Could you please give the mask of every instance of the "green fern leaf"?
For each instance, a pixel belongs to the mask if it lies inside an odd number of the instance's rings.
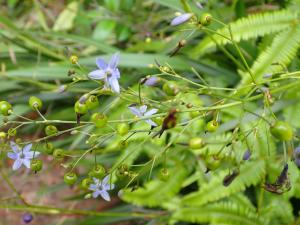
[[[240,173],[234,181],[227,187],[224,186],[222,182],[224,178],[228,173],[227,171],[222,171],[219,175],[215,174],[212,178],[209,183],[203,184],[200,190],[185,196],[181,201],[182,205],[198,206],[203,205],[209,202],[215,201],[239,192],[245,190],[247,186],[258,184],[265,173],[265,163],[262,159],[261,161],[248,162],[241,166]]]
[[[250,209],[245,207],[242,207],[236,204],[229,202],[220,202],[222,203],[208,204],[210,205],[191,207],[186,207],[178,209],[174,214],[172,220],[179,221],[185,221],[195,223],[205,223],[218,224],[223,223],[221,224],[240,225],[260,225],[264,224],[261,218],[258,218],[257,214]]]
[[[232,31],[234,40],[237,42],[254,38],[268,34],[278,32],[289,28],[297,18],[297,14],[291,12],[286,10],[261,14],[257,14],[251,15],[245,18],[242,18],[230,24]],[[220,45],[224,45],[229,43],[230,41],[217,34],[214,34],[212,39],[209,37],[204,38],[194,49],[191,54],[192,58],[197,58],[201,55],[211,50],[215,49],[216,45],[213,39]],[[230,37],[228,27],[224,27],[216,31],[225,36]]]
[[[125,190],[121,197],[124,201],[136,204],[137,205],[147,206],[150,207],[161,206],[163,202],[170,200],[180,189],[183,182],[187,175],[187,171],[184,167],[181,167],[169,172],[173,175],[165,182],[157,180],[152,180],[147,183],[144,188],[140,188],[135,191],[131,192],[130,190]]]
[[[271,65],[274,63],[280,63],[284,65],[288,65],[295,56],[300,45],[300,28],[295,26],[286,31],[279,34],[275,37],[273,42],[269,48],[268,48],[262,53],[259,56],[253,64],[251,68],[252,73],[256,82],[262,81],[264,74],[274,73],[283,70],[281,66],[277,65]],[[242,72],[241,74],[243,78],[240,85],[246,85],[252,83],[252,78],[248,72]]]

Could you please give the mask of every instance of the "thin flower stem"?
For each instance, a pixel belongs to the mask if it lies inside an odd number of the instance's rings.
[[[0,205],[0,208],[5,209],[15,210],[18,211],[25,211],[35,213],[45,214],[56,215],[85,215],[101,217],[127,217],[129,216],[135,218],[153,218],[160,217],[161,215],[167,213],[160,211],[156,213],[153,213],[153,211],[149,212],[142,213],[138,212],[102,212],[89,210],[71,209],[61,208],[48,206],[36,205],[25,206],[23,205],[16,205],[2,204],[4,205]]]
[[[36,108],[36,111],[44,121],[48,121],[47,120],[42,114],[39,110],[40,109]]]

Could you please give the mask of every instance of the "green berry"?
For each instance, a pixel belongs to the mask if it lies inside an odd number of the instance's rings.
[[[98,128],[104,127],[107,123],[108,118],[103,114],[99,113],[94,113],[93,115],[92,113],[91,120],[95,125]]]
[[[293,136],[293,131],[291,126],[287,123],[283,121],[276,121],[275,124],[274,124],[270,127],[270,131],[273,136],[279,140],[283,141],[287,141],[292,140]]]
[[[6,139],[6,135],[7,136],[5,132],[0,132],[0,139],[2,140]]]
[[[171,82],[166,82],[166,84],[165,82],[163,86],[163,90],[167,95],[172,96],[174,96],[178,94],[179,93],[179,89],[177,85],[175,83]]]
[[[63,159],[64,157],[64,151],[61,149],[55,149],[53,153],[53,156],[54,158],[60,160],[58,159]]]
[[[45,151],[47,154],[52,155],[53,151],[54,151],[54,147],[52,143],[47,142],[44,146]]]
[[[204,26],[207,26],[211,23],[212,19],[212,15],[208,13],[204,13],[201,17],[200,19],[200,23]]]
[[[57,134],[58,130],[57,130],[56,126],[53,125],[49,125],[45,127],[45,133],[47,136],[51,136],[52,135]]]
[[[203,146],[203,142],[202,138],[198,137],[197,137],[190,139],[189,143],[189,147],[192,149],[199,149]]]
[[[170,176],[169,170],[165,168],[162,168],[160,171],[159,175],[159,179],[163,181],[169,180],[168,179]]]
[[[104,167],[101,165],[99,164],[95,166],[92,171],[89,172],[90,177],[94,177],[100,179],[102,179],[104,176],[106,171]]]
[[[209,121],[206,126],[206,131],[211,132],[215,132],[217,129],[219,125],[217,121],[215,120],[211,120],[213,121]]]
[[[42,107],[42,103],[41,99],[38,98],[34,96],[31,96],[29,99],[29,106],[34,110],[40,110]]]
[[[2,115],[7,116],[11,114],[12,112],[12,108],[11,104],[6,101],[1,101],[0,104],[0,111]]]
[[[88,190],[90,185],[91,183],[92,185],[92,180],[90,178],[86,178],[82,180],[81,184],[81,188],[84,190]]]
[[[77,101],[74,106],[74,109],[77,114],[79,114],[83,115],[87,113],[88,109],[87,105],[86,104],[82,104],[78,101]]]
[[[85,103],[89,111],[90,110],[94,109],[99,106],[99,102],[97,96],[93,95],[90,95],[86,101]]]
[[[65,174],[64,177],[64,182],[69,185],[72,185],[76,183],[77,179],[77,175],[73,172],[69,172]]]
[[[17,129],[15,128],[10,128],[7,133],[8,133],[9,136],[16,136],[17,132]]]
[[[119,125],[118,123],[117,130],[118,134],[122,136],[126,135],[129,131],[130,128],[128,123],[120,123]]]
[[[41,169],[42,171],[43,162],[41,160],[37,159],[32,159],[30,165],[31,170],[35,171],[36,172],[40,171]]]

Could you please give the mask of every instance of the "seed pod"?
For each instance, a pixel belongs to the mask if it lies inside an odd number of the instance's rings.
[[[11,114],[12,112],[12,108],[11,104],[6,101],[1,101],[0,104],[0,111],[2,115],[7,116]]]
[[[43,104],[42,103],[41,99],[37,97],[33,96],[32,95],[29,99],[29,103],[28,101],[30,107],[34,110],[39,110],[41,109]]]
[[[204,13],[201,17],[200,19],[200,23],[204,26],[207,26],[211,23],[212,19],[212,15],[208,13]]]
[[[71,55],[69,59],[72,64],[77,64],[78,62],[78,56],[74,55]]]
[[[45,133],[48,137],[49,136],[57,134],[58,130],[57,130],[56,126],[52,125],[49,125],[45,127]]]
[[[276,121],[275,124],[274,124],[270,127],[270,131],[273,136],[279,140],[283,141],[287,141],[292,140],[293,136],[293,130],[291,126],[287,123],[283,121]]]
[[[30,163],[30,167],[32,171],[36,172],[40,172],[38,171],[42,170],[43,162],[41,160],[37,159],[32,159]]]
[[[77,180],[77,175],[73,172],[69,172],[65,174],[64,177],[64,182],[69,185],[71,185],[75,184],[75,183]]]

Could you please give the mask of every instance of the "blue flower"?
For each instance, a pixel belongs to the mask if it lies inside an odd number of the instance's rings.
[[[148,111],[147,110],[147,105],[144,105],[138,108],[133,106],[129,106],[128,108],[130,109],[133,114],[140,118],[142,118],[144,116],[150,116],[156,113],[157,113],[158,109],[152,109]],[[150,119],[145,119],[145,123],[146,122],[152,126],[157,126],[157,124],[153,121]]]
[[[159,79],[156,77],[152,77],[148,78],[144,84],[147,86],[155,86],[158,82]]]
[[[105,84],[105,88],[110,88],[113,92],[118,93],[120,92],[120,88],[118,80],[120,77],[120,73],[118,68],[117,68],[119,60],[119,54],[115,53],[111,58],[108,64],[103,60],[99,58],[96,59],[96,65],[97,65],[99,69],[93,71],[88,74],[89,79],[99,80],[103,80]]]
[[[110,201],[110,197],[108,191],[114,189],[114,184],[108,184],[110,177],[108,174],[102,181],[98,180],[100,179],[94,178],[93,177],[94,183],[90,185],[89,190],[93,191],[92,196],[94,197],[92,198],[97,198],[100,194],[102,198],[107,201]]]
[[[22,165],[22,163],[25,167],[30,168],[30,162],[33,158],[34,154],[36,157],[39,153],[40,152],[36,152],[30,151],[32,147],[32,145],[31,143],[24,146],[23,149],[20,149],[20,148],[16,143],[11,141],[10,144],[10,146],[13,151],[14,152],[9,152],[8,151],[7,156],[15,161],[13,165],[12,169],[15,170],[19,169]]]
[[[172,27],[173,26],[176,26],[186,22],[194,15],[191,13],[186,13],[184,14],[183,14],[174,18],[171,22]]]

